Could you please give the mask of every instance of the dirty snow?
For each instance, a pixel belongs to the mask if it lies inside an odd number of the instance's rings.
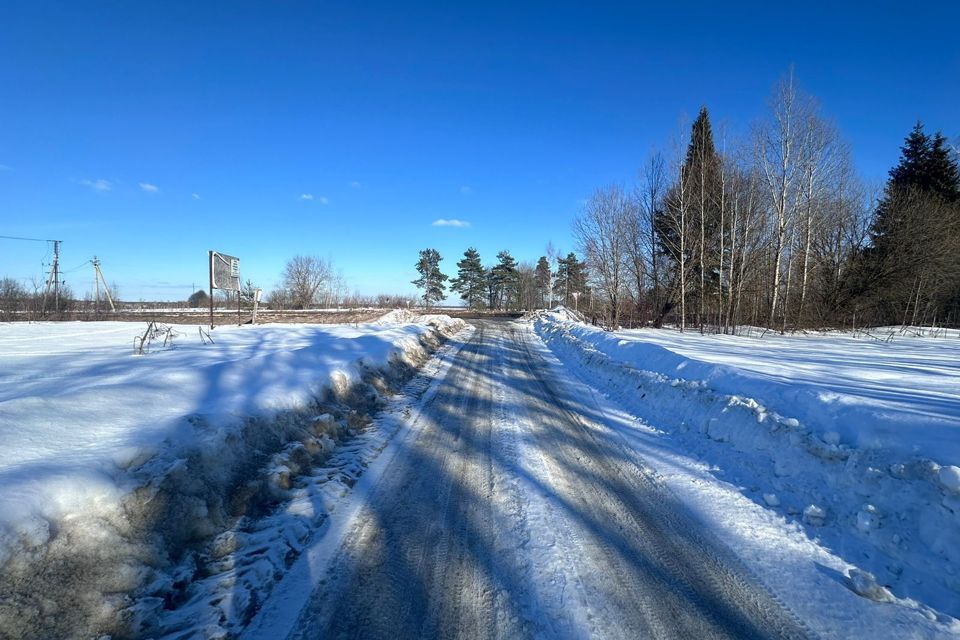
[[[107,572],[112,551],[126,558],[84,596],[90,601],[75,606],[114,612],[119,605],[102,598],[96,589],[121,594],[136,588],[145,578],[141,565],[164,563],[138,547],[132,536],[151,535],[144,521],[130,521],[131,505],[150,505],[151,497],[167,491],[162,482],[177,482],[180,488],[236,473],[251,449],[262,447],[272,429],[271,446],[284,440],[297,425],[284,423],[283,415],[306,411],[325,392],[347,391],[366,375],[398,360],[411,367],[423,361],[423,338],[439,328],[452,331],[462,322],[432,316],[429,322],[334,325],[274,325],[219,327],[210,333],[214,344],[204,343],[197,326],[174,326],[172,344],[155,343],[147,355],[134,355],[134,338],[144,333],[146,323],[112,322],[22,323],[0,324],[0,581],[7,596],[44,577],[30,570],[31,563],[90,551],[92,566],[75,567],[71,581],[94,569]],[[179,504],[175,518],[192,524],[164,522],[156,526],[190,528],[177,534],[190,537],[213,534],[211,503],[203,501],[203,489],[192,486],[186,514]],[[58,603],[12,599],[0,607],[0,631],[5,624],[38,625]],[[244,439],[252,433],[259,439],[247,446]]]

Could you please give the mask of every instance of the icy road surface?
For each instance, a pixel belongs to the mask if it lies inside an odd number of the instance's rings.
[[[574,396],[562,373],[547,366],[531,332],[511,323],[483,322],[453,362],[405,436],[398,439],[395,452],[340,537],[342,541],[313,583],[317,585],[297,618],[259,621],[260,633],[288,634],[292,638],[556,637],[653,638],[807,638],[811,633],[788,611],[662,486],[638,462],[637,454],[596,413],[595,406]]]

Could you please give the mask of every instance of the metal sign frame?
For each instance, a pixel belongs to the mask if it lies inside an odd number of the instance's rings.
[[[241,290],[239,266],[239,258],[211,250],[208,252],[209,282],[209,310],[210,328],[214,329],[214,289],[236,291],[237,299],[237,309],[238,325],[241,324]],[[224,265],[230,270],[225,273]]]

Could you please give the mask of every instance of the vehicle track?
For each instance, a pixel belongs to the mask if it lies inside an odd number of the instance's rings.
[[[512,323],[482,321],[425,407],[369,500],[298,620],[291,638],[481,638],[552,637],[665,638],[802,638],[812,634],[789,612],[647,472],[635,455],[584,399],[572,397],[563,380],[527,342],[536,339],[529,330]]]

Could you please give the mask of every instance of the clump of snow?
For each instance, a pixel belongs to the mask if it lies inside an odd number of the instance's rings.
[[[812,526],[823,526],[826,520],[826,512],[822,507],[812,504],[803,509],[803,522]]]
[[[866,533],[878,527],[879,525],[879,518],[876,507],[870,504],[865,504],[857,514],[856,527],[862,532]]]
[[[860,596],[879,602],[892,602],[896,599],[891,592],[885,587],[879,584],[873,574],[859,569],[852,569],[848,571],[845,582],[849,588]]]
[[[407,323],[416,321],[418,315],[408,309],[401,308],[397,308],[386,313],[376,320],[375,323],[381,325],[388,324]]]
[[[951,465],[942,467],[939,471],[938,478],[941,486],[948,491],[955,494],[960,494],[960,467]]]

